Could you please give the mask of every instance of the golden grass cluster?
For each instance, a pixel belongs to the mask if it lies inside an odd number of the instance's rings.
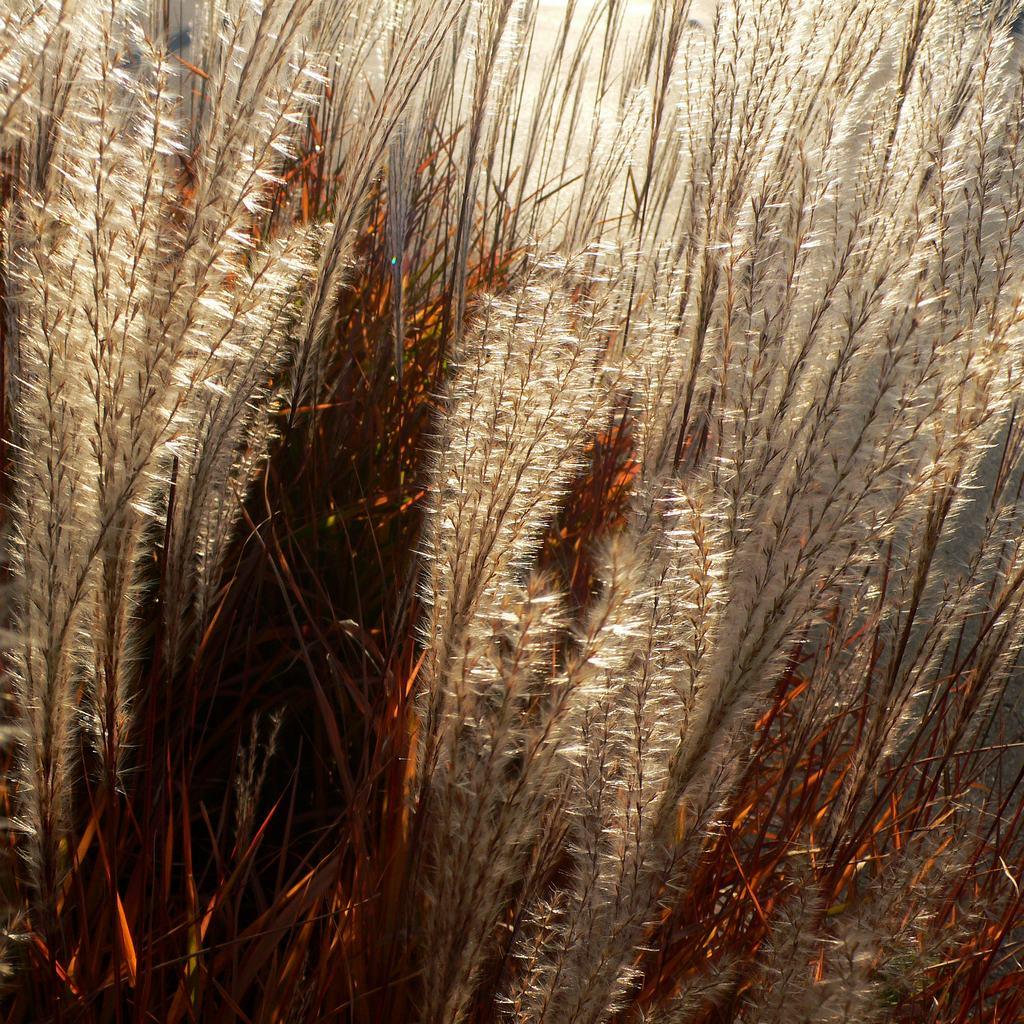
[[[620,1024],[1010,1022],[1024,1012],[1020,735],[1005,710],[1020,695],[1024,578],[1024,80],[1013,4],[930,0],[655,0],[647,10],[612,0],[548,9],[531,0],[206,0],[185,11],[148,0],[1,0],[3,494],[7,511],[3,896],[7,977],[2,1020]]]

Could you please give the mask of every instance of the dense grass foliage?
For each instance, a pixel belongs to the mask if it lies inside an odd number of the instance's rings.
[[[203,0],[188,8],[143,0],[0,0],[0,98],[4,605],[0,1014],[5,1021],[621,1024],[1003,1024],[1023,1018],[1021,734],[1014,732],[1024,603],[1024,77],[1014,31],[1018,6],[946,0],[667,0],[540,5],[531,0]]]

